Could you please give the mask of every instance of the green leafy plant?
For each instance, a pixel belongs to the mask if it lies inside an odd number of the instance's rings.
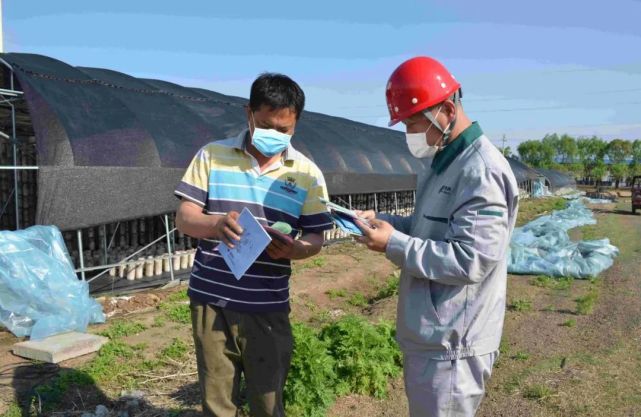
[[[561,324],[561,326],[568,327],[575,327],[576,325],[576,320],[574,319],[569,319],[567,320]]]
[[[390,323],[382,323],[373,325],[362,318],[354,316],[345,316],[338,321],[327,326],[320,333],[321,340],[329,344],[329,351],[336,361],[336,372],[338,379],[341,383],[337,385],[337,394],[341,395],[349,392],[374,396],[380,399],[386,395],[388,378],[398,376],[402,367],[402,360],[400,351],[394,339],[394,329]]]
[[[327,409],[333,402],[336,395],[334,389],[336,377],[335,368],[335,360],[329,355],[327,342],[320,340],[314,330],[302,324],[295,324],[292,326],[294,341],[294,349],[290,369],[284,391],[284,398],[288,415],[306,417],[323,417]]]

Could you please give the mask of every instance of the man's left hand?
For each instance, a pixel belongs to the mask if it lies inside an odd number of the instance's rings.
[[[278,239],[274,238],[271,242],[266,249],[268,255],[273,259],[279,259],[283,258],[288,259],[292,259],[292,256],[294,253],[297,242],[298,241],[294,240],[289,244],[284,242]]]
[[[391,224],[382,220],[374,219],[368,221],[370,227],[356,219],[356,223],[364,234],[365,235],[356,239],[360,242],[364,244],[371,250],[379,252],[385,252],[389,240],[392,234],[395,230]]]

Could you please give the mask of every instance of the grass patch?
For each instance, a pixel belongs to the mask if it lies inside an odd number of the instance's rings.
[[[576,305],[576,310],[577,314],[584,315],[591,314],[598,298],[598,291],[593,288],[586,295],[579,297],[575,299]]]
[[[532,301],[527,299],[515,299],[510,303],[508,307],[511,311],[522,312],[527,312],[532,310]]]
[[[171,294],[167,297],[165,298],[165,302],[170,302],[185,301],[189,299],[186,288],[185,288]]]
[[[547,288],[557,290],[565,290],[570,289],[572,285],[574,280],[572,277],[564,277],[556,278],[544,275],[539,275],[530,281],[531,285],[543,288]]]
[[[22,411],[18,404],[14,402],[12,402],[5,413],[2,414],[2,417],[22,417]]]
[[[586,225],[579,228],[583,240],[593,240],[600,239],[604,237],[598,227],[598,225]]]
[[[525,361],[529,359],[530,355],[526,352],[520,352],[522,351],[518,352],[513,356],[512,355],[512,359],[520,361]]]
[[[185,357],[189,349],[188,344],[178,338],[174,338],[170,344],[161,350],[160,354],[160,358],[165,357],[177,360]]]
[[[331,289],[325,292],[331,300],[341,297],[342,298],[347,296],[347,293],[345,289]]]
[[[155,328],[162,327],[166,324],[167,321],[165,317],[160,315],[154,318],[154,321],[151,326]]]
[[[353,305],[351,306],[362,307],[367,306],[369,303],[367,299],[363,294],[359,293],[355,293],[347,300],[348,304]]]
[[[574,319],[569,319],[562,323],[561,322],[561,326],[568,327],[575,327],[576,325],[576,320]]]
[[[554,210],[561,210],[567,208],[567,201],[561,197],[548,197],[550,198],[520,200],[519,205],[519,211],[517,219],[517,226],[521,226],[529,222],[539,216],[543,214],[552,212]]]
[[[544,385],[540,384],[537,384],[526,387],[523,392],[523,397],[527,399],[538,400],[542,400],[546,398],[551,396],[553,393],[552,389]]]
[[[387,298],[398,295],[400,282],[400,271],[396,271],[388,277],[387,281],[382,288],[380,288],[378,292],[374,298],[373,301]]]
[[[188,304],[180,303],[182,304],[170,303],[161,303],[159,308],[163,311],[165,318],[166,318],[174,322],[185,324],[191,323],[191,312]]]
[[[308,269],[321,268],[327,264],[327,259],[323,256],[317,256],[303,263],[294,265],[293,272],[294,274],[301,271]]]
[[[147,329],[147,328],[143,323],[129,322],[122,320],[114,321],[107,329],[97,334],[107,337],[112,340],[137,334]]]

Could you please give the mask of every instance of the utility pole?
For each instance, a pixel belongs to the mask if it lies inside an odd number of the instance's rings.
[[[501,150],[503,155],[506,156],[505,154],[506,152],[506,138],[505,134],[503,134],[502,139],[502,146]]]

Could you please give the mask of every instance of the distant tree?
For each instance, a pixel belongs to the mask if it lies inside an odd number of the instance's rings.
[[[641,176],[641,162],[635,161],[633,161],[628,167],[628,175],[631,176]]]
[[[628,176],[629,165],[623,162],[621,162],[611,165],[610,171],[615,181],[615,188],[618,189],[620,182]]]
[[[584,170],[584,178],[593,178],[597,176],[592,171],[593,169],[599,161],[603,162],[605,151],[607,147],[607,143],[595,136],[588,138],[581,138],[577,139],[577,154],[579,161],[583,164]]]
[[[576,141],[574,137],[565,134],[560,137],[557,146],[557,157],[560,163],[564,164],[573,163],[577,155],[578,149]]]
[[[567,169],[574,177],[575,178],[580,178],[584,173],[584,168],[583,163],[579,162],[573,162],[575,163],[571,163],[563,165],[567,168]]]
[[[633,160],[634,162],[641,163],[641,140],[637,139],[632,142],[632,154]]]
[[[615,139],[608,143],[606,150],[606,153],[609,159],[612,164],[619,164],[632,157],[632,143],[626,140],[620,139]]]
[[[596,162],[592,168],[591,173],[592,177],[596,180],[596,184],[597,186],[601,185],[601,182],[603,178],[607,173],[608,169],[607,170],[607,165],[601,160],[600,160]]]
[[[520,160],[536,168],[547,168],[551,166],[554,161],[554,148],[552,148],[549,142],[545,143],[543,141],[531,140],[522,142],[518,147],[517,150],[520,156]]]

